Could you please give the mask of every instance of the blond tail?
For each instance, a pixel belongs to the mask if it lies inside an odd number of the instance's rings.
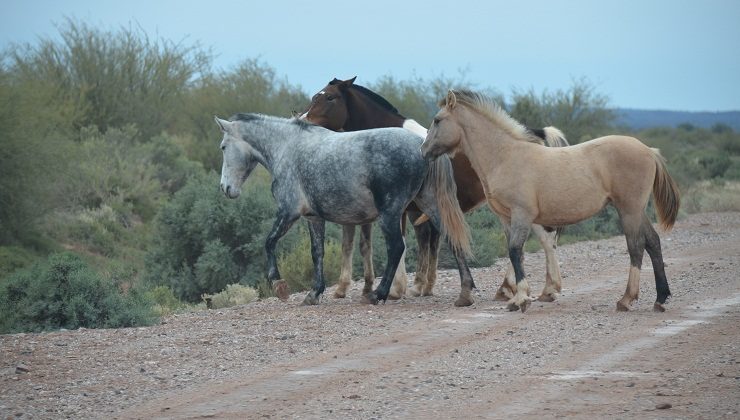
[[[553,126],[543,127],[543,132],[545,137],[544,140],[545,144],[549,147],[565,147],[570,145],[562,131]]]
[[[433,161],[430,165],[429,173],[427,176],[427,182],[431,182],[434,187],[437,206],[440,213],[442,233],[447,236],[452,246],[459,252],[466,256],[472,256],[470,231],[457,199],[456,185],[453,176],[453,172],[450,160],[447,155],[443,155]]]
[[[656,172],[653,187],[653,195],[656,211],[661,228],[665,231],[671,230],[676,221],[680,205],[680,195],[677,185],[668,172],[666,167],[664,158],[662,157],[657,149],[651,149],[656,165]]]

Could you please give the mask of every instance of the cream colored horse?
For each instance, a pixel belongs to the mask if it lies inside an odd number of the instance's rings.
[[[663,311],[670,292],[665,273],[659,238],[645,212],[652,191],[656,210],[662,228],[669,231],[675,222],[679,206],[678,190],[657,150],[648,147],[635,138],[623,136],[607,136],[573,146],[560,148],[546,148],[521,140],[527,135],[525,128],[485,96],[470,91],[450,91],[442,101],[422,148],[424,158],[433,158],[445,154],[465,153],[482,182],[489,206],[504,222],[511,262],[514,268],[517,287],[516,293],[509,301],[509,309],[525,311],[531,300],[522,264],[522,248],[533,223],[545,226],[564,226],[589,218],[609,203],[617,209],[626,238],[631,263],[625,295],[617,302],[617,311],[627,311],[634,300],[638,299],[640,272],[644,250],[648,252],[653,264],[657,294],[654,310]]]

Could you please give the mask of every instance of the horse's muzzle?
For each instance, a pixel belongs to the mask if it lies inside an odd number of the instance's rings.
[[[219,186],[221,187],[221,191],[229,198],[234,199],[232,198],[237,198],[240,194],[240,193],[239,189],[232,188],[230,185],[226,185],[222,184]]]

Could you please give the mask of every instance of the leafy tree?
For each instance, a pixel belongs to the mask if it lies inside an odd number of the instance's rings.
[[[571,144],[579,143],[603,135],[612,125],[616,116],[608,106],[608,98],[595,92],[594,88],[585,79],[575,81],[569,90],[558,90],[553,93],[545,92],[538,96],[533,90],[523,91],[513,90],[510,112],[513,117],[526,125],[533,127],[555,126],[565,134]]]
[[[39,40],[38,45],[23,45],[12,48],[9,55],[14,75],[20,83],[40,84],[48,94],[51,104],[63,111],[59,114],[75,128],[95,126],[104,131],[111,127],[118,127],[135,122],[139,130],[138,139],[146,140],[166,129],[174,122],[172,110],[178,106],[192,79],[208,68],[210,54],[196,46],[187,47],[165,40],[151,39],[143,31],[129,27],[106,32],[69,19],[60,28],[61,41],[47,38]]]

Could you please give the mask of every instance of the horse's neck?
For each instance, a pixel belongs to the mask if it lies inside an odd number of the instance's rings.
[[[468,157],[474,170],[482,180],[491,168],[495,168],[507,161],[511,149],[524,142],[515,139],[504,129],[485,118],[475,114],[468,110],[463,115],[462,125],[465,138],[461,142],[462,152]]]
[[[365,96],[361,93],[354,90],[350,90],[351,94],[347,95],[348,118],[343,128],[346,131],[352,131],[376,128],[391,127],[402,127],[406,118],[390,111],[378,104],[371,98]]]
[[[273,165],[275,161],[279,157],[286,146],[286,142],[290,141],[294,136],[292,132],[293,127],[285,127],[282,131],[280,126],[274,123],[267,121],[259,121],[244,126],[243,132],[245,141],[258,153],[257,159],[269,172],[273,172]]]

